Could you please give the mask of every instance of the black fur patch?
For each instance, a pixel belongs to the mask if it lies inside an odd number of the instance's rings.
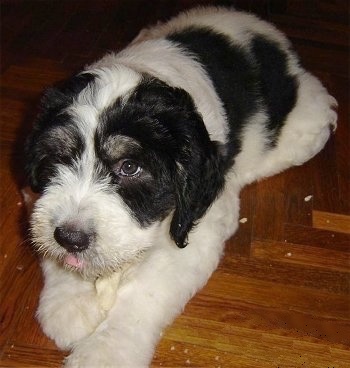
[[[261,36],[255,37],[252,41],[251,50],[247,51],[242,47],[233,44],[225,35],[217,33],[209,29],[191,27],[183,31],[169,35],[168,39],[175,42],[190,53],[202,66],[206,70],[225,109],[230,127],[228,154],[232,159],[240,151],[240,136],[242,128],[248,121],[249,117],[264,107],[269,117],[267,127],[271,132],[271,144],[275,143],[280,129],[283,125],[286,117],[296,103],[297,89],[297,83],[294,77],[290,76],[287,69],[287,55],[274,43]]]
[[[113,183],[116,189],[141,225],[147,225],[166,216],[171,210],[175,210],[171,226],[171,234],[178,246],[182,247],[186,245],[187,234],[214,200],[224,184],[224,171],[221,166],[221,157],[218,152],[216,143],[211,142],[203,122],[187,92],[179,88],[173,88],[154,78],[145,78],[128,99],[127,103],[122,104],[119,100],[102,114],[96,137],[96,148],[97,154],[110,172],[114,164],[122,158],[132,159],[142,165],[143,173],[139,177],[123,180],[116,178]],[[138,144],[132,144],[129,153],[123,151],[123,157],[116,157],[120,147],[115,148],[116,155],[113,155],[113,149],[104,147],[105,142],[114,142],[108,137],[119,136],[131,137]]]
[[[175,42],[190,52],[200,63],[207,72],[224,107],[226,112],[230,128],[228,153],[229,157],[234,157],[240,150],[240,136],[241,130],[248,118],[257,111],[259,107],[258,103],[259,97],[257,86],[256,70],[254,64],[249,60],[249,56],[244,49],[238,46],[234,46],[225,35],[217,33],[209,29],[192,27],[182,31],[168,36],[168,39]]]
[[[80,156],[84,149],[84,142],[83,138],[69,115],[62,111],[72,103],[74,98],[95,78],[90,74],[79,74],[47,90],[41,101],[41,110],[36,121],[31,135],[28,137],[25,148],[26,162],[26,172],[32,189],[36,192],[41,192],[55,173],[57,164],[62,164],[66,165],[71,164],[74,159]]]
[[[261,88],[261,95],[265,102],[269,118],[268,129],[274,132],[273,140],[275,141],[288,113],[292,110],[295,105],[297,96],[297,82],[295,78],[288,74],[287,65],[287,55],[283,51],[279,49],[277,45],[262,36],[257,36],[252,41],[252,51],[257,62],[259,71],[258,76]]]

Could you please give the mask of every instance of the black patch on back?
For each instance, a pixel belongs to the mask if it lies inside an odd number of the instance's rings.
[[[204,68],[212,81],[218,96],[221,100],[225,109],[230,128],[228,154],[232,159],[240,151],[240,136],[242,128],[247,122],[249,118],[260,109],[265,107],[269,120],[266,128],[271,131],[270,137],[272,146],[275,143],[280,129],[283,125],[287,115],[295,105],[297,93],[297,80],[288,74],[286,53],[279,49],[278,45],[261,36],[256,36],[252,41],[250,52],[231,42],[227,36],[205,28],[191,27],[182,31],[169,35],[167,39],[175,42],[190,53]]]
[[[252,51],[257,62],[258,68],[258,76],[260,83],[261,94],[265,102],[269,119],[268,127],[275,135],[271,138],[275,140],[284,122],[286,117],[295,105],[297,97],[297,82],[295,78],[288,74],[287,65],[287,57],[286,53],[279,49],[277,45],[262,36],[256,36],[252,41]]]
[[[217,33],[205,28],[195,28],[193,27],[177,33],[171,34],[168,39],[175,42],[190,52],[201,64],[208,74],[213,83],[217,94],[221,100],[225,109],[229,124],[230,131],[229,136],[230,144],[228,148],[229,157],[234,157],[240,150],[240,134],[246,120],[257,111],[259,95],[258,93],[256,71],[253,63],[249,60],[249,56],[244,49],[229,42],[229,39],[224,35]]]
[[[44,94],[41,100],[40,111],[31,133],[27,140],[25,147],[26,165],[26,172],[31,186],[34,191],[38,192],[42,191],[55,173],[57,164],[62,164],[67,165],[72,163],[74,159],[80,156],[84,149],[84,140],[74,123],[71,116],[62,111],[72,103],[74,99],[94,78],[92,74],[85,73],[76,75],[65,81],[59,83],[54,87],[48,89]]]

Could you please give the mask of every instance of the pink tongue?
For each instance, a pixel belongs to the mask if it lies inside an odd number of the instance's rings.
[[[69,254],[65,257],[64,262],[69,265],[70,265],[79,269],[81,269],[83,265],[83,261],[78,259],[73,255],[71,254]]]

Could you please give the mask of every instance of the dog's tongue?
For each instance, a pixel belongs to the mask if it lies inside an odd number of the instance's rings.
[[[78,259],[77,257],[72,254],[68,254],[65,258],[64,261],[65,263],[74,267],[80,269],[82,268],[84,263],[83,261]]]

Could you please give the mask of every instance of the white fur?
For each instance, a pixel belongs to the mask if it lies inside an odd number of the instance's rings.
[[[66,253],[53,239],[52,234],[56,226],[68,221],[78,223],[82,226],[94,221],[99,237],[98,247],[87,261],[94,263],[92,269],[82,277],[65,269],[49,257],[42,262],[45,282],[37,315],[45,333],[62,349],[73,349],[65,363],[65,367],[80,368],[126,367],[135,368],[148,366],[162,331],[182,310],[187,302],[206,282],[216,267],[223,253],[224,243],[238,228],[239,191],[242,186],[255,180],[276,173],[293,165],[299,165],[313,156],[322,148],[329,136],[329,125],[335,126],[336,115],[332,108],[335,102],[317,79],[300,68],[291,56],[289,63],[290,73],[297,75],[300,85],[297,104],[290,114],[274,149],[267,152],[264,147],[267,135],[259,123],[267,118],[263,112],[257,113],[242,133],[243,146],[231,171],[227,176],[224,190],[189,236],[189,245],[184,249],[177,248],[169,235],[170,216],[146,229],[142,228],[135,222],[121,199],[105,192],[105,182],[95,176],[95,156],[92,144],[99,113],[119,96],[126,96],[140,80],[140,71],[159,77],[171,85],[183,88],[192,96],[212,139],[225,143],[227,135],[227,124],[223,109],[210,80],[201,68],[167,41],[160,39],[170,31],[182,28],[187,24],[205,24],[232,37],[232,42],[247,44],[253,33],[261,33],[276,41],[286,50],[290,43],[272,26],[251,15],[214,8],[206,8],[186,13],[167,24],[143,31],[130,47],[118,54],[110,54],[86,69],[99,77],[96,87],[84,90],[68,110],[77,119],[79,128],[83,132],[88,148],[73,168],[59,167],[59,179],[48,188],[36,204],[32,220],[34,239],[48,256],[62,260]],[[123,261],[129,267],[121,273],[120,285],[111,308],[107,313],[102,307],[95,286],[95,278],[101,271],[112,269]]]

